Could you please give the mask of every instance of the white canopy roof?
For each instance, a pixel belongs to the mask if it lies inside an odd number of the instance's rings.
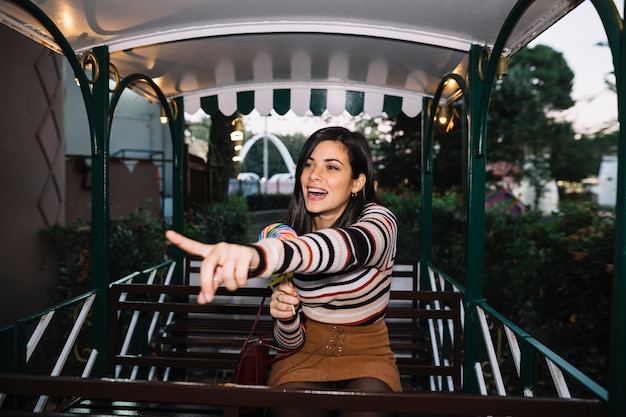
[[[78,54],[100,45],[108,46],[111,60],[123,78],[137,72],[152,77],[168,98],[184,96],[187,111],[194,112],[201,104],[209,114],[219,108],[227,116],[237,110],[246,113],[255,108],[264,115],[274,108],[281,114],[290,108],[297,114],[328,109],[331,114],[339,114],[345,109],[352,113],[393,113],[401,110],[411,117],[420,112],[422,96],[433,96],[442,77],[451,72],[466,76],[471,44],[493,46],[504,21],[515,5],[513,0],[224,0],[105,0],[99,1],[60,0],[35,2],[55,23]],[[516,52],[576,6],[582,0],[537,0],[530,5],[506,43],[505,56]],[[0,21],[51,48],[60,50],[55,41],[34,18],[9,0],[0,0]],[[134,88],[149,99],[156,100],[154,92],[140,85]],[[447,91],[444,97],[451,98],[455,91]]]

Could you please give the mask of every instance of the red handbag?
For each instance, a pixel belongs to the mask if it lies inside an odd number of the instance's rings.
[[[271,364],[290,355],[299,351],[299,348],[295,349],[288,349],[278,346],[273,340],[272,335],[260,336],[253,337],[254,332],[258,323],[267,294],[266,292],[259,307],[256,317],[249,334],[241,349],[233,377],[233,383],[243,385],[266,385],[269,368]],[[270,349],[287,354],[270,359]]]
[[[269,367],[269,347],[261,337],[249,338],[243,346],[236,367],[233,382],[242,385],[266,385],[267,381],[267,375]]]

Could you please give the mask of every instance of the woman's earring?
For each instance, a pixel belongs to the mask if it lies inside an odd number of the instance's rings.
[[[356,192],[352,192],[351,195],[352,198],[356,198],[357,194]]]

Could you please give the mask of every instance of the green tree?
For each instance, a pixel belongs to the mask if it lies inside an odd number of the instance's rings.
[[[202,140],[208,143],[210,138],[211,124],[211,118],[207,117],[203,117],[199,122],[192,123],[188,125],[188,130],[191,135],[198,140]]]
[[[213,167],[219,168],[216,172],[216,177],[212,180],[211,201],[218,202],[225,202],[228,198],[228,187],[229,179],[234,177],[235,168],[232,160],[234,153],[233,146],[230,138],[230,134],[233,129],[233,121],[239,116],[235,114],[227,117],[218,111],[211,117],[210,136],[208,159]]]
[[[408,117],[403,112],[392,118],[376,118],[357,124],[357,128],[363,132],[370,142],[377,169],[379,185],[386,190],[396,190],[400,189],[421,190],[421,142],[422,138],[421,127],[421,114],[413,118]],[[451,106],[455,117],[455,123],[444,126],[435,123],[434,130],[434,155],[433,174],[434,187],[440,192],[460,187],[462,180],[462,134],[463,128],[460,116],[461,104]]]
[[[566,140],[553,141],[551,145],[551,169],[553,174],[556,179],[578,182],[587,177],[598,174],[600,164],[603,156],[611,153],[615,151],[617,143],[617,132],[610,133],[600,133],[593,136],[582,136],[578,138],[574,138],[571,133],[566,134]],[[563,129],[571,129],[571,125],[562,126]]]
[[[546,183],[553,175],[551,168],[552,147],[558,142],[567,142],[574,139],[573,130],[566,121],[557,123],[552,116],[553,112],[567,109],[574,104],[571,94],[574,75],[561,53],[547,46],[538,45],[533,48],[528,47],[523,49],[511,58],[508,74],[501,83],[497,84],[492,95],[487,140],[487,154],[490,160],[504,160],[524,168],[522,175],[529,179],[531,186],[536,189],[535,206],[536,206]]]
[[[390,132],[379,132],[379,138],[374,147],[379,183],[381,187],[390,190],[401,188],[407,188],[416,190],[420,189],[420,161],[421,125],[420,116],[411,119],[402,112],[396,117],[390,120],[391,128]]]

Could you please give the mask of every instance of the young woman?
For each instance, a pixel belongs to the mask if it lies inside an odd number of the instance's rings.
[[[336,389],[379,392],[402,390],[398,370],[390,346],[384,317],[388,302],[392,268],[396,250],[397,223],[393,214],[377,202],[374,185],[374,168],[369,145],[361,134],[339,127],[318,129],[305,143],[296,167],[296,184],[285,221],[298,233],[298,237],[286,240],[264,239],[250,246],[222,243],[207,245],[187,239],[171,231],[167,231],[167,238],[187,252],[203,256],[199,302],[210,302],[217,287],[222,284],[232,290],[245,285],[249,277],[269,277],[273,273],[293,272],[293,279],[279,284],[271,297],[270,313],[276,319],[274,333],[278,342],[290,348],[301,347],[300,351],[273,364],[268,385],[288,389]],[[273,415],[327,415],[305,410],[274,410]],[[377,415],[359,412],[359,416]]]

